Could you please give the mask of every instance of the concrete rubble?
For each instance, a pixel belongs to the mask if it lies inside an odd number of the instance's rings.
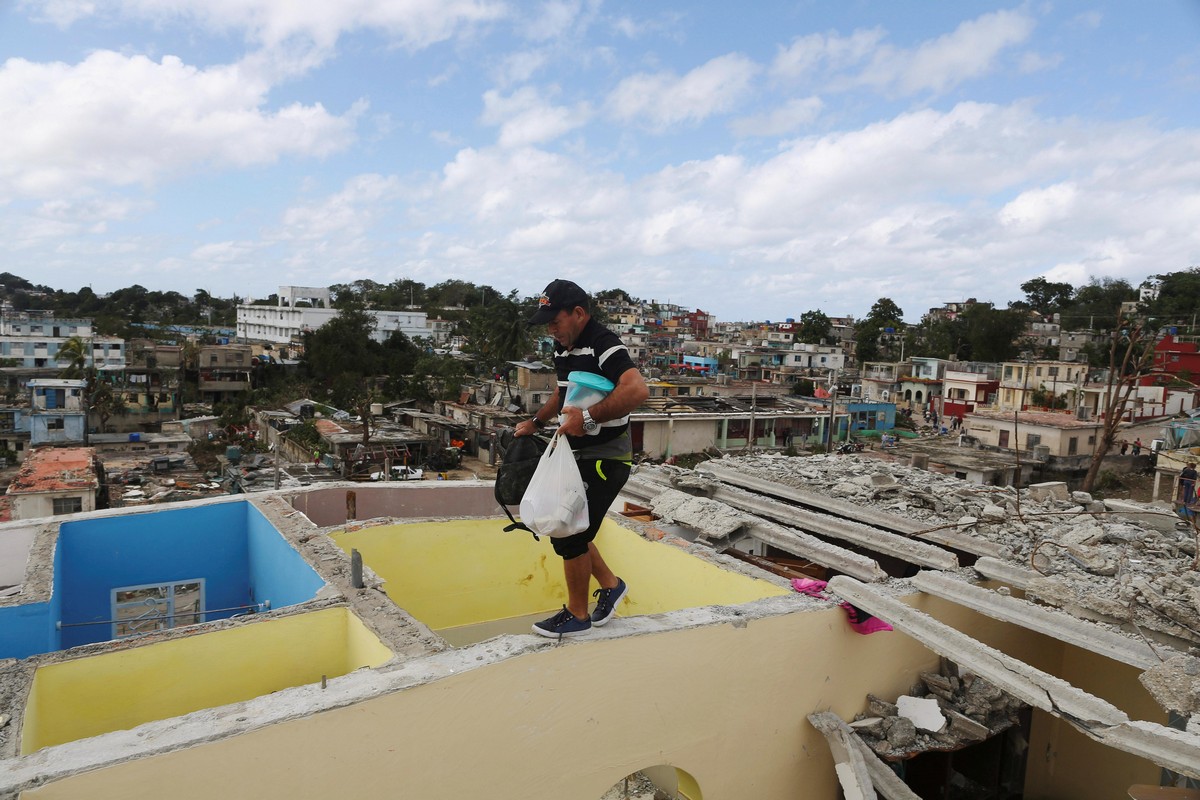
[[[943,658],[939,672],[926,672],[919,675],[920,682],[892,703],[872,695],[867,696],[867,712],[857,715],[848,725],[876,755],[886,760],[900,760],[922,752],[955,750],[989,738],[1017,724],[1017,715],[1026,705],[982,677]]]
[[[771,454],[731,456],[701,464],[685,481],[716,484],[704,490],[708,496],[734,503],[731,486],[769,494],[787,504],[803,503],[810,511],[820,504],[838,514],[853,514],[856,521],[893,534],[1026,571],[1030,578],[1024,588],[1037,601],[1138,633],[1156,633],[1175,647],[1200,646],[1200,571],[1196,570],[1199,530],[1181,521],[1164,502],[1145,504],[1127,500],[1098,500],[1058,483],[1037,484],[1026,489],[975,485],[953,477],[861,456],[788,457]],[[909,563],[946,569],[911,556]],[[882,553],[881,547],[857,541],[857,545]],[[828,539],[837,535],[830,531],[813,531]],[[789,523],[807,529],[802,521]]]
[[[1163,708],[1192,716],[1191,728],[1200,728],[1200,529],[1178,518],[1169,504],[1097,498],[1056,481],[1021,488],[977,485],[950,476],[863,456],[745,454],[701,463],[694,472],[667,467],[642,468],[632,481],[652,508],[696,501],[700,528],[727,527],[726,542],[753,535],[765,520],[883,564],[892,559],[925,569],[912,578],[876,580],[834,566],[817,554],[802,555],[846,577],[832,577],[831,591],[915,636],[948,659],[963,656],[972,682],[1015,703],[1027,703],[1063,717],[1093,738],[1192,776],[1200,774],[1198,735],[1130,719],[1104,701],[989,649],[962,634],[931,630],[922,619],[911,631],[902,625],[915,611],[890,597],[914,588],[1145,670],[1141,682]],[[984,734],[990,723],[958,708],[947,710],[945,694],[951,682],[935,681],[937,688],[923,681],[924,693],[937,698],[948,721],[944,734],[929,734],[896,712],[869,714],[850,724],[859,734],[888,744],[887,753],[922,746],[922,736]],[[978,585],[984,579],[1006,584],[992,590]],[[887,569],[894,576],[914,573],[897,571],[894,561]],[[972,566],[964,569],[938,552]],[[736,530],[726,521],[735,517],[741,522]],[[770,541],[793,555],[798,550]],[[931,550],[904,549],[918,544]]]

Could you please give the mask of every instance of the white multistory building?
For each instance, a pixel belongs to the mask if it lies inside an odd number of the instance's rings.
[[[237,335],[240,339],[285,344],[299,338],[306,331],[315,330],[339,314],[338,310],[331,307],[330,293],[327,288],[280,286],[276,306],[242,305],[237,306]],[[372,336],[376,341],[383,342],[396,330],[411,338],[430,336],[425,312],[368,309],[368,313],[376,319],[376,326]]]

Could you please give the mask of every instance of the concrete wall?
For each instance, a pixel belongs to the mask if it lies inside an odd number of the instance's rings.
[[[37,532],[33,527],[6,527],[0,534],[0,587],[16,585],[23,583],[30,549]]]
[[[23,800],[70,798],[125,800],[140,787],[151,786],[177,800],[246,797],[260,800],[390,795],[400,786],[407,797],[485,797],[495,800],[553,800],[597,797],[634,770],[665,764],[690,772],[707,800],[832,798],[840,795],[826,742],[804,719],[809,712],[828,709],[846,718],[864,709],[867,691],[891,699],[906,691],[918,671],[935,667],[938,658],[902,634],[857,635],[850,630],[840,609],[828,609],[616,638],[601,638],[542,649],[475,668],[495,643],[483,643],[461,653],[461,672],[411,688],[387,692],[224,739],[119,764],[39,786],[23,793]],[[1031,748],[1031,760],[1050,758],[1059,770],[1079,773],[1085,790],[1060,795],[1039,776],[1027,790],[1028,797],[1121,798],[1126,786],[1106,782],[1113,776],[1095,772],[1092,761],[1064,763],[1060,737],[1050,736],[1051,750]],[[1061,656],[1055,647],[1035,653],[1027,633],[926,597],[945,617],[1005,650],[1044,662]],[[582,743],[568,769],[534,769],[570,741]],[[1099,757],[1117,761],[1128,758],[1103,747]]]
[[[462,516],[503,516],[491,492],[491,483],[484,485],[465,482],[420,482],[410,484],[391,482],[376,486],[357,485],[309,490],[291,499],[292,506],[304,514],[318,527],[342,524],[348,520],[347,507],[350,494],[354,495],[355,519],[369,519],[388,516],[400,518],[432,518]]]
[[[58,499],[77,497],[82,498],[81,513],[95,510],[95,489],[90,489],[39,493],[19,493],[10,495],[13,520],[35,519],[54,516],[53,500]]]
[[[643,451],[652,458],[661,458],[672,455],[700,452],[706,448],[714,446],[721,421],[710,419],[696,420],[676,419],[672,421],[664,420],[645,420],[643,431]]]

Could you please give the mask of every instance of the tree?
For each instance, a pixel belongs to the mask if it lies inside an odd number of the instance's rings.
[[[88,400],[88,410],[99,418],[99,432],[105,432],[107,428],[107,422],[114,416],[123,416],[128,413],[128,405],[123,394],[114,392],[111,384],[105,381],[98,381],[91,389]]]
[[[533,339],[527,321],[533,313],[533,305],[520,303],[514,291],[506,297],[500,297],[490,301],[487,305],[475,306],[468,311],[466,318],[459,326],[459,330],[467,338],[466,351],[476,355],[484,369],[492,369],[508,361],[522,359],[533,350]]]
[[[1121,303],[1137,299],[1137,293],[1126,280],[1107,278],[1091,279],[1088,284],[1077,289],[1071,305],[1062,311],[1064,328],[1092,327],[1096,320],[1113,320],[1120,314]]]
[[[58,377],[68,379],[76,379],[85,377],[85,371],[90,349],[85,341],[80,336],[72,336],[61,344],[56,354],[56,359],[60,364],[66,361],[66,366],[60,373]]]
[[[1117,433],[1139,379],[1151,372],[1154,358],[1158,331],[1147,321],[1127,319],[1118,313],[1116,317],[1116,324],[1109,333],[1108,364],[1100,440],[1093,452],[1081,489],[1090,493],[1098,477],[1103,460],[1115,442]]]
[[[796,335],[797,340],[805,343],[820,344],[831,336],[832,324],[828,317],[819,310],[810,310],[801,314],[799,328]]]
[[[1042,277],[1038,277],[1021,284],[1020,288],[1026,295],[1025,306],[1030,309],[1045,317],[1049,317],[1071,304],[1074,289],[1069,283],[1059,282],[1051,282]],[[1017,307],[1020,303],[1013,303],[1011,307]]]
[[[873,305],[864,321],[855,327],[856,333],[857,352],[860,364],[876,360],[886,351],[885,336],[891,338],[897,335],[903,335],[903,312],[897,304],[889,298],[879,298]]]
[[[983,304],[976,304],[963,311],[958,319],[964,327],[964,336],[967,347],[966,357],[975,361],[998,362],[1012,358],[1018,350],[1017,341],[1026,327],[1026,315],[1017,309],[999,310]]]
[[[1194,325],[1197,315],[1200,311],[1200,267],[1192,267],[1183,271],[1153,276],[1159,283],[1158,297],[1148,304],[1148,312],[1165,324]]]

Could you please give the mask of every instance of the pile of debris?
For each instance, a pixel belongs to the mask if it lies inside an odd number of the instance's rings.
[[[868,712],[857,715],[849,725],[878,756],[890,761],[902,760],[924,752],[956,750],[987,739],[1017,724],[1019,712],[1027,706],[984,679],[943,658],[939,672],[920,673],[920,682],[893,704],[872,695],[867,696]]]
[[[1084,492],[1070,492],[1063,483],[1038,484],[1026,489],[975,485],[954,477],[860,456],[785,457],[776,455],[728,456],[716,463],[745,475],[823,495],[919,523],[923,531],[950,530],[995,544],[1003,560],[1023,576],[1021,588],[1047,604],[1067,608],[1097,620],[1126,622],[1200,645],[1200,573],[1197,554],[1200,529],[1177,518],[1169,504],[1097,499]]]

